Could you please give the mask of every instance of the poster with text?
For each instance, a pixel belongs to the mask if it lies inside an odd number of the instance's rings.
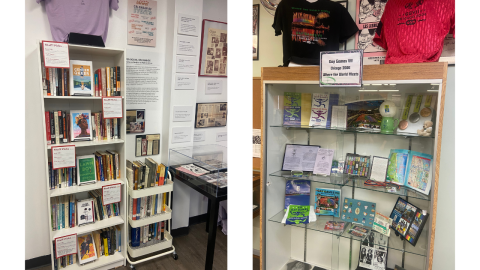
[[[128,40],[127,44],[132,45],[152,47],[156,47],[156,32],[157,24],[156,26],[157,16],[157,2],[150,0],[128,0],[127,14],[128,18],[127,30],[128,32],[127,40]]]
[[[385,9],[385,6],[388,0],[357,0],[356,7],[356,23],[359,29],[355,36],[355,49],[359,49],[364,50],[364,64],[383,64],[386,56],[386,50],[381,47],[374,42],[373,41],[376,29]]]
[[[226,102],[222,103],[197,103],[195,119],[195,128],[219,127],[226,126],[227,118],[227,103]]]

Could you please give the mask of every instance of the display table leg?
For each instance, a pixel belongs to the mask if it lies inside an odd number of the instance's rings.
[[[217,223],[219,207],[219,203],[217,200],[213,200],[212,203],[209,199],[209,211],[208,218],[209,222],[208,237],[207,252],[206,257],[205,270],[211,270],[213,266],[214,251],[215,247],[215,243],[217,228]]]
[[[208,203],[207,213],[206,226],[206,231],[208,234],[209,230],[209,225],[210,217],[211,211],[210,213],[211,204],[211,200],[208,198],[207,197]]]

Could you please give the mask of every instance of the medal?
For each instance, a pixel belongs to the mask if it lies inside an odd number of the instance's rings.
[[[407,122],[408,115],[410,108],[411,103],[413,98],[413,95],[409,95],[406,101],[404,110],[402,114],[402,120],[400,121],[398,126],[400,130],[405,130],[408,126],[408,120]]]
[[[418,113],[420,109],[420,107],[423,97],[423,95],[418,95],[415,104],[414,111],[409,117],[409,121],[413,123],[415,123],[419,121],[420,119],[420,114]]]
[[[420,115],[423,117],[427,117],[431,115],[432,111],[430,108],[430,106],[432,99],[432,95],[428,95],[426,98],[425,107],[420,111]]]

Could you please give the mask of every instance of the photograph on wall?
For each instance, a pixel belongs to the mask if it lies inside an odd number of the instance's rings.
[[[195,128],[221,127],[226,126],[227,120],[227,102],[218,102],[216,103],[197,103],[196,105],[195,124]]]
[[[381,47],[374,42],[373,41],[374,35],[385,9],[385,6],[388,0],[357,0],[356,7],[356,23],[359,29],[355,37],[355,49],[360,49],[364,50],[364,65],[383,64],[386,56],[386,50]]]
[[[228,38],[227,33],[227,23],[219,22],[208,20],[203,20],[202,35],[200,63],[199,66],[199,76],[223,77],[227,76],[227,43]]]
[[[259,60],[259,23],[260,9],[260,5],[258,4],[254,4],[256,5],[253,5],[253,51],[253,60]]]
[[[70,110],[71,128],[71,141],[93,140],[92,138],[91,115],[91,110]]]
[[[138,109],[134,110],[127,110],[126,115],[126,129],[127,127],[126,133],[141,133],[145,132],[145,110],[143,109]]]
[[[157,5],[157,1],[148,1],[128,0],[127,14],[129,19],[127,26],[127,44],[132,45],[152,47],[156,47],[156,35]]]

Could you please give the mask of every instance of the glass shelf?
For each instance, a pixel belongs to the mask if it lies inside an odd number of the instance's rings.
[[[411,137],[430,138],[435,138],[434,135],[436,135],[432,132],[431,136],[421,136],[415,133],[409,133],[396,131],[392,134],[382,134],[379,129],[374,129],[352,128],[338,128],[324,127],[301,125],[270,125],[270,127],[278,127],[282,128],[291,129],[304,130],[302,129],[317,130],[338,131],[346,133],[356,133],[375,134],[391,136],[397,136],[411,138]]]
[[[405,241],[396,236],[394,231],[392,229],[390,236],[388,240],[388,245],[382,245],[378,240],[377,242],[377,237],[380,237],[380,233],[375,232],[375,242],[380,246],[385,246],[389,249],[395,250],[421,256],[427,256],[427,251],[426,244],[427,242],[428,232],[425,227],[421,234],[415,247],[409,243],[405,243],[405,250],[403,243]],[[363,238],[354,236],[348,233],[348,230],[353,226],[358,225],[352,223],[346,222],[344,231],[334,231],[324,230],[326,222],[331,221],[342,221],[339,217],[325,216],[317,216],[316,222],[313,222],[306,225],[306,229],[320,232],[334,235],[338,237],[349,239],[360,242],[364,239]],[[281,222],[284,216],[285,212],[283,210],[278,213],[269,219],[269,221],[282,224]],[[301,228],[305,228],[305,224],[292,224],[287,226],[292,226]]]
[[[346,174],[331,174],[330,176],[312,175],[305,175],[301,177],[292,177],[290,171],[279,171],[269,174],[269,176],[279,177],[291,179],[300,179],[313,181],[319,183],[331,185],[336,186],[340,188],[345,187],[352,187],[390,194],[405,197],[430,201],[430,195],[426,195],[404,186],[402,186],[394,192],[389,191],[386,187],[382,186],[373,186],[365,185],[365,181],[369,179],[365,177],[359,177]]]

